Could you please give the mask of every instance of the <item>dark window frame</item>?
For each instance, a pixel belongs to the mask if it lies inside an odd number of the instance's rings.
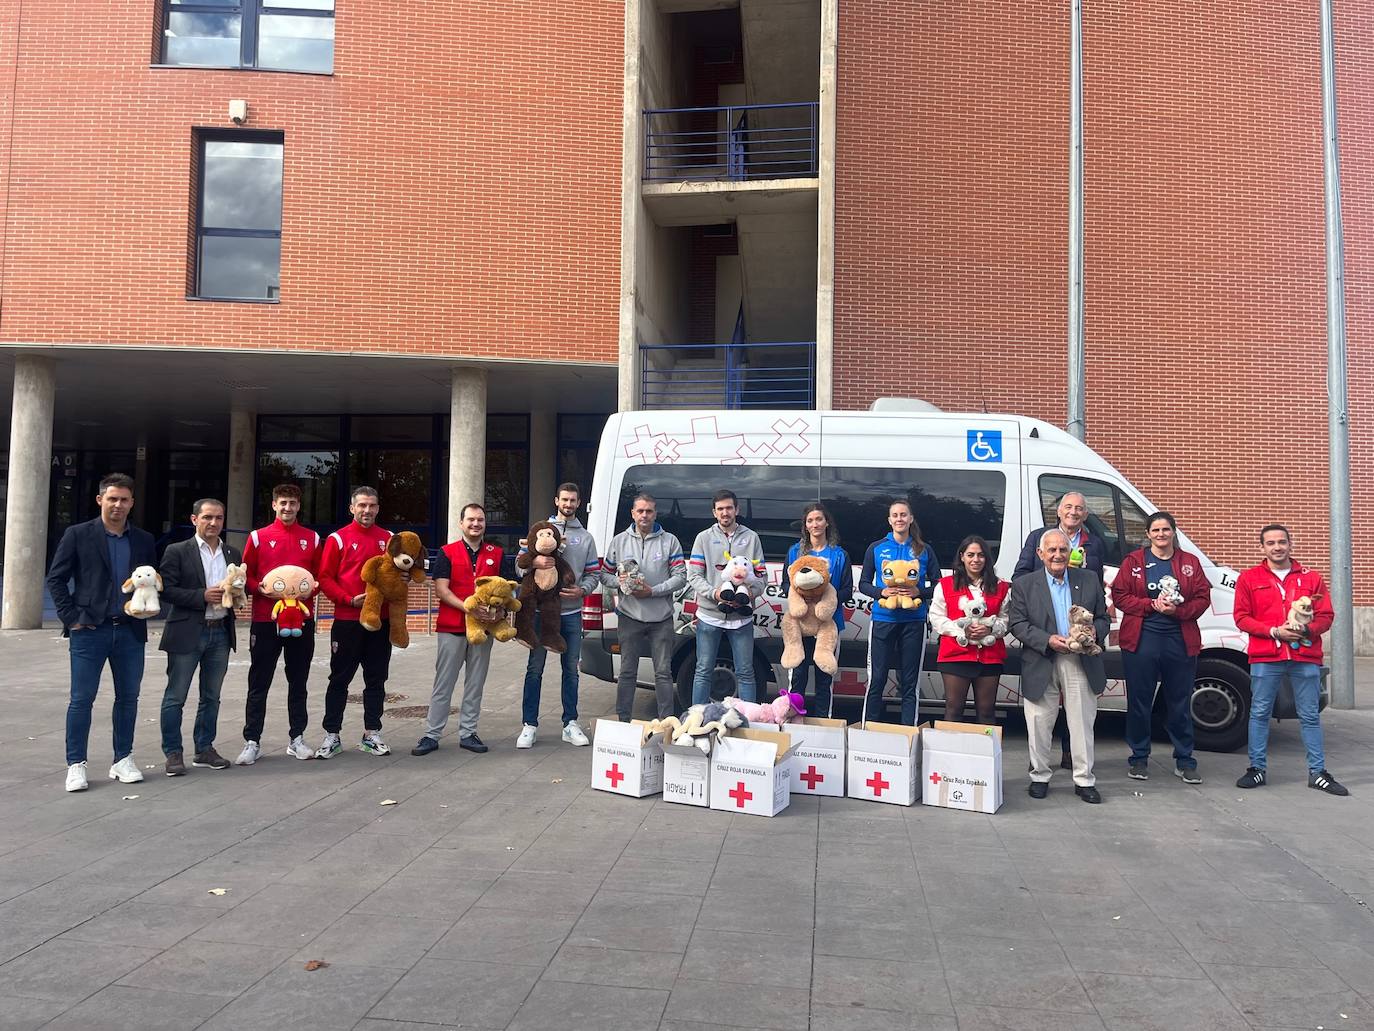
[[[285,68],[262,68],[259,64],[259,24],[262,17],[275,16],[336,19],[336,9],[327,10],[281,6],[268,0],[185,0],[181,4],[169,0],[159,0],[154,63],[160,67],[230,69],[320,75],[334,75],[333,56],[329,71]],[[240,17],[239,62],[231,65],[205,65],[167,61],[167,28],[173,13],[236,15]]]
[[[192,240],[190,251],[194,261],[187,277],[189,300],[255,304],[280,304],[280,283],[282,227],[274,230],[209,227],[204,225],[206,144],[216,142],[273,143],[281,148],[283,191],[285,176],[285,156],[284,133],[277,131],[198,129],[194,131],[194,160],[192,177],[195,189],[195,206],[191,223]],[[201,286],[204,263],[204,240],[207,236],[219,238],[275,239],[278,244],[278,292],[276,297],[239,297],[205,293]]]

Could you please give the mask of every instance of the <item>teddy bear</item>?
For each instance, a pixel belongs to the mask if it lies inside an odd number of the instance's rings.
[[[668,717],[656,720],[649,724],[649,733],[668,732],[672,744],[695,746],[708,754],[716,737],[728,735],[730,730],[749,726],[749,721],[739,711],[719,702],[713,701],[705,704],[692,705],[681,717]]]
[[[734,556],[727,559],[721,573],[721,587],[717,604],[722,613],[729,615],[743,615],[753,612],[754,602],[745,584],[753,575],[752,563],[748,559],[741,556]]]
[[[408,583],[424,582],[424,547],[418,535],[410,531],[402,531],[389,538],[383,554],[374,556],[362,564],[361,577],[365,585],[365,598],[359,621],[366,630],[375,631],[381,628],[383,606],[389,608],[389,639],[394,648],[407,649],[410,640],[406,622]]]
[[[122,585],[121,590],[126,593],[132,592],[132,597],[124,603],[124,612],[133,618],[147,619],[158,614],[160,610],[159,592],[163,589],[163,581],[156,569],[149,565],[142,565],[133,569],[129,577]]]
[[[1073,605],[1069,611],[1069,620],[1068,647],[1072,653],[1091,656],[1101,654],[1103,649],[1096,639],[1093,614],[1083,606]]]
[[[567,645],[560,632],[561,604],[561,590],[576,585],[576,575],[561,555],[562,536],[556,526],[547,520],[532,525],[517,560],[517,567],[523,571],[518,598],[521,606],[515,617],[516,641],[531,650],[540,646],[557,654],[565,653]],[[554,564],[548,568],[537,568],[534,564],[536,558],[541,556],[551,558]]]
[[[509,641],[517,633],[511,621],[511,615],[518,612],[522,606],[515,593],[519,585],[500,576],[484,576],[476,579],[474,594],[462,601],[465,612],[466,637],[470,645],[482,645],[489,635],[499,642]],[[479,606],[499,612],[496,620],[482,620],[477,613]]]
[[[782,691],[771,703],[763,704],[747,702],[733,696],[724,698],[724,704],[744,716],[749,725],[764,724],[783,726],[798,717],[806,715],[803,696],[798,692]]]
[[[223,590],[221,605],[225,610],[232,609],[247,602],[246,587],[247,565],[229,563],[226,568],[225,577],[216,585]]]
[[[964,615],[953,621],[958,630],[954,640],[962,647],[973,646],[979,648],[985,647],[1006,636],[1009,629],[1008,621],[1002,616],[988,616],[986,598],[977,588],[973,588],[968,596],[960,597],[959,606]],[[990,633],[978,639],[967,637],[967,630],[973,626],[982,626],[988,628]]]
[[[1185,600],[1181,593],[1179,581],[1171,575],[1165,575],[1160,577],[1157,584],[1158,590],[1158,599],[1168,604],[1176,606],[1181,605]]]
[[[1283,627],[1303,634],[1301,640],[1297,642],[1289,642],[1292,649],[1296,650],[1301,647],[1310,647],[1312,642],[1307,630],[1315,615],[1314,606],[1311,596],[1300,596],[1291,604],[1288,617]]]
[[[796,669],[804,660],[802,637],[815,637],[814,662],[821,671],[833,675],[838,667],[835,650],[838,639],[838,630],[833,617],[837,608],[837,594],[830,580],[829,567],[827,561],[815,555],[801,555],[788,569],[790,588],[782,618],[782,628],[784,647],[780,661],[784,669]]]
[[[267,597],[276,599],[271,611],[271,617],[277,628],[277,635],[282,638],[303,636],[305,622],[313,616],[308,602],[318,585],[310,571],[302,567],[291,565],[283,565],[274,568],[261,580],[260,589]]]
[[[906,609],[918,607],[921,603],[919,578],[920,562],[905,560],[884,560],[882,567],[883,582],[886,587],[906,587],[912,592],[910,596],[904,595],[897,595],[881,598],[877,603],[882,607],[888,609]]]

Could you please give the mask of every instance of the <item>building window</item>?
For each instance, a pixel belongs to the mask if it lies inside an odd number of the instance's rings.
[[[279,297],[282,205],[283,147],[281,134],[203,134],[198,138],[198,198],[196,218],[194,297],[221,299],[275,301]]]
[[[213,67],[236,67],[329,74],[333,72],[334,28],[334,0],[163,0],[163,44],[161,62],[167,65]]]

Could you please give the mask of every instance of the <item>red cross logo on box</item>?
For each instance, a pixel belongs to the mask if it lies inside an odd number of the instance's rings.
[[[620,783],[626,776],[619,770],[618,763],[613,763],[610,768],[606,771],[606,776],[611,782],[613,789],[618,789]]]
[[[746,802],[753,799],[753,793],[746,790],[743,782],[739,781],[736,787],[732,789],[727,793],[729,797],[735,800],[738,808],[743,808]]]
[[[825,778],[823,774],[819,773],[814,765],[810,765],[805,773],[799,775],[799,779],[805,782],[808,790],[815,792],[817,783],[823,782]]]
[[[938,785],[941,781],[941,775],[937,772],[933,772],[928,779],[932,782],[932,784]]]
[[[873,775],[864,783],[872,789],[875,797],[881,797],[881,792],[892,785],[884,779],[880,771],[874,771]]]

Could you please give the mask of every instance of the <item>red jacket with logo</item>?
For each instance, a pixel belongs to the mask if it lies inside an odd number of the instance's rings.
[[[329,535],[324,544],[319,573],[320,589],[335,603],[335,619],[343,621],[358,621],[362,608],[353,606],[352,598],[365,593],[365,586],[361,578],[361,569],[367,559],[384,553],[392,533],[375,525],[364,530],[356,521]]]
[[[1265,561],[1240,573],[1235,590],[1234,617],[1237,627],[1249,635],[1248,654],[1250,663],[1293,660],[1321,664],[1323,656],[1321,636],[1329,630],[1334,620],[1334,613],[1326,586],[1320,574],[1293,561],[1287,577],[1282,580],[1271,571]],[[1273,639],[1269,630],[1286,623],[1291,603],[1303,596],[1311,597],[1314,607],[1314,619],[1308,627],[1309,645],[1296,647]]]
[[[971,643],[966,646],[960,646],[955,638],[943,633],[939,639],[937,662],[973,662],[985,664],[996,664],[1006,661],[1007,647],[1004,638],[1000,638],[980,648]],[[972,596],[972,589],[955,590],[953,575],[941,578],[937,590],[942,591],[948,619],[955,620],[962,617],[963,612],[959,605],[959,599]],[[987,605],[987,616],[1001,615],[1011,586],[1009,581],[999,580],[997,590],[984,598]]]
[[[485,541],[479,546],[477,554],[477,569],[473,568],[465,542],[461,538],[444,546],[440,549],[451,564],[450,589],[461,600],[468,598],[475,592],[475,580],[479,577],[499,575],[504,552],[500,546]],[[465,633],[465,612],[441,601],[436,621],[436,632]]]
[[[1138,649],[1145,619],[1153,610],[1145,575],[1145,549],[1141,548],[1126,556],[1109,588],[1111,604],[1123,613],[1117,642],[1123,650],[1134,652]],[[1172,574],[1179,582],[1179,591],[1185,600],[1177,607],[1174,617],[1179,621],[1182,638],[1188,656],[1196,656],[1201,651],[1201,636],[1197,621],[1211,605],[1211,585],[1198,556],[1176,549],[1171,561]]]
[[[295,565],[310,571],[313,577],[318,578],[321,549],[321,539],[318,533],[297,523],[288,526],[277,519],[271,525],[251,531],[243,551],[243,562],[247,567],[245,588],[252,599],[252,622],[270,622],[274,600],[259,593],[260,584],[272,570],[283,565]]]

